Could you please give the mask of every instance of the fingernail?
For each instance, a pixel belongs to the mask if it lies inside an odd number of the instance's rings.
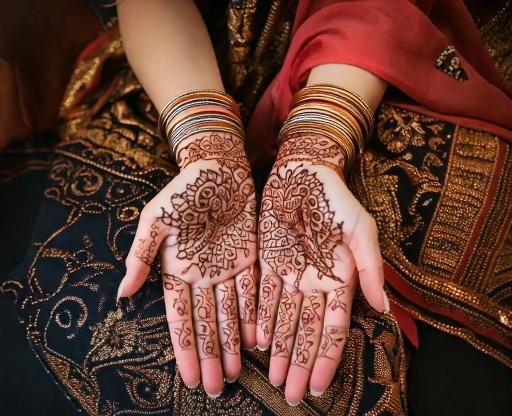
[[[190,389],[194,389],[198,387],[200,383],[200,381],[196,381],[198,382],[194,385],[188,385],[187,383],[187,387]]]
[[[310,388],[310,394],[315,397],[319,397],[322,396],[325,391],[316,391]]]
[[[287,400],[286,400],[288,404],[289,405],[295,407],[300,403],[300,401],[296,402],[291,402]]]
[[[233,383],[238,379],[239,375],[238,375],[232,379],[226,378],[225,379],[226,382],[231,384],[232,383]]]
[[[124,278],[123,278],[118,288],[116,300],[116,303],[118,303],[120,298],[121,298],[123,294],[123,290],[125,283],[125,282]]]
[[[385,307],[384,313],[385,311],[386,313],[390,311],[390,307],[389,300],[385,291],[383,289],[383,299]]]
[[[210,399],[215,399],[219,397],[222,393],[222,390],[220,391],[216,394],[211,394],[207,393],[207,395],[208,395]]]
[[[258,350],[263,352],[267,350],[269,346],[263,347],[259,347],[261,346],[257,345]]]

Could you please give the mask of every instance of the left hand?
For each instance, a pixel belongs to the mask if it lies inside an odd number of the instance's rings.
[[[275,164],[263,192],[259,226],[261,281],[258,315],[257,340],[259,349],[265,349],[272,343],[269,378],[272,385],[280,385],[286,380],[285,396],[289,404],[296,405],[303,397],[309,384],[312,395],[320,396],[333,379],[349,331],[352,302],[358,275],[364,295],[372,306],[379,311],[388,310],[383,285],[383,272],[376,223],[353,196],[345,184],[343,176],[344,158],[337,144],[320,136],[297,135],[287,139],[281,147]]]

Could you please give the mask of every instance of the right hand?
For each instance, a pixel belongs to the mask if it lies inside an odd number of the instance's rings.
[[[255,346],[257,275],[256,201],[254,187],[242,140],[238,137],[222,133],[202,133],[190,138],[178,148],[177,159],[182,171],[146,205],[141,214],[135,238],[126,260],[127,272],[119,288],[119,296],[131,296],[142,286],[148,275],[149,268],[159,250],[167,318],[178,367],[183,380],[190,387],[196,387],[201,377],[206,393],[215,398],[222,390],[224,377],[229,381],[236,379],[241,369],[240,337],[245,347],[251,348]],[[239,320],[241,324],[241,338],[239,331]]]

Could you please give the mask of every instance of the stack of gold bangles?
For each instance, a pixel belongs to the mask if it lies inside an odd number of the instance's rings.
[[[232,133],[243,139],[243,130],[239,107],[232,97],[223,92],[215,90],[193,90],[180,95],[168,101],[159,113],[158,127],[161,135],[166,138],[170,149],[175,156],[180,143],[196,133],[211,131]]]
[[[366,139],[372,131],[374,119],[370,108],[360,96],[346,88],[325,84],[318,84],[303,88],[295,95],[291,104],[291,110],[279,134],[279,141],[282,142],[295,133],[320,135],[329,138],[338,144],[344,154],[347,166],[350,166],[358,154],[362,152]]]

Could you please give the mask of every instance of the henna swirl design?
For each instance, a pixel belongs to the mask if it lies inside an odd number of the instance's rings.
[[[296,274],[295,285],[298,287],[303,274],[309,264],[317,270],[319,280],[326,276],[338,282],[344,282],[332,272],[334,267],[333,254],[334,248],[342,242],[342,224],[334,223],[334,212],[329,209],[329,203],[325,195],[323,184],[314,173],[309,172],[303,165],[299,165],[293,169],[286,169],[283,176],[280,172],[271,174],[263,193],[262,210],[260,221],[260,236],[263,259],[280,277]]]
[[[325,326],[320,345],[318,356],[326,358],[333,360],[339,360],[339,356],[338,354],[341,349],[344,342],[347,336],[348,332],[345,327],[332,325]]]
[[[305,297],[299,321],[299,326],[292,364],[301,366],[307,369],[310,369],[309,363],[315,359],[314,343],[315,336],[315,332],[319,323],[321,322],[320,312],[321,304],[318,296]]]
[[[217,345],[216,319],[215,314],[215,302],[212,291],[207,288],[198,288],[199,292],[194,295],[194,319],[196,330],[196,336],[199,342],[199,357],[201,360],[219,357]]]
[[[171,198],[172,209],[168,211],[162,206],[162,214],[160,218],[165,225],[171,225],[179,230],[177,235],[178,247],[177,259],[190,260],[190,264],[182,271],[183,275],[195,266],[204,277],[208,265],[210,278],[220,275],[221,270],[229,270],[235,268],[235,263],[240,255],[249,256],[249,244],[256,239],[256,223],[254,217],[256,206],[254,188],[250,179],[250,173],[244,168],[239,167],[235,170],[222,167],[217,170],[210,169],[201,170],[198,177],[193,184],[187,185],[186,190],[180,194],[174,194]]]
[[[294,299],[299,293],[295,287],[285,287],[281,295],[276,326],[274,333],[272,352],[272,356],[283,357],[289,357],[292,345],[291,343],[295,337],[294,321],[295,321],[294,317],[297,310],[297,304]]]
[[[185,289],[184,287],[185,283],[174,275],[162,273],[164,289],[168,291],[168,295],[171,299],[171,305],[178,318],[178,319],[169,322],[172,331],[177,335],[179,347],[183,350],[191,349],[194,347],[193,336],[193,332],[190,321],[187,317],[189,316],[188,307],[188,301],[184,293]]]
[[[236,293],[234,286],[224,286],[220,288],[222,298],[221,299],[219,312],[220,320],[219,329],[221,333],[221,345],[226,352],[230,354],[238,354],[238,346],[240,343],[240,339],[237,322]]]
[[[265,275],[261,282],[261,289],[260,302],[258,316],[258,324],[262,329],[266,340],[270,341],[272,338],[271,330],[270,330],[272,315],[272,308],[273,302],[276,297],[276,292],[277,286],[276,284],[269,275]]]
[[[345,164],[344,156],[337,144],[331,140],[318,135],[314,135],[292,134],[281,144],[276,161],[274,165],[274,171],[292,162],[307,162],[313,165],[320,165],[328,167],[336,171],[342,177],[344,176],[343,172]]]
[[[255,295],[257,291],[257,284],[254,275],[254,265],[249,270],[244,272],[239,278],[237,283],[239,294],[239,307],[240,321],[243,323],[252,324],[256,323],[256,316],[257,312],[256,308]]]

